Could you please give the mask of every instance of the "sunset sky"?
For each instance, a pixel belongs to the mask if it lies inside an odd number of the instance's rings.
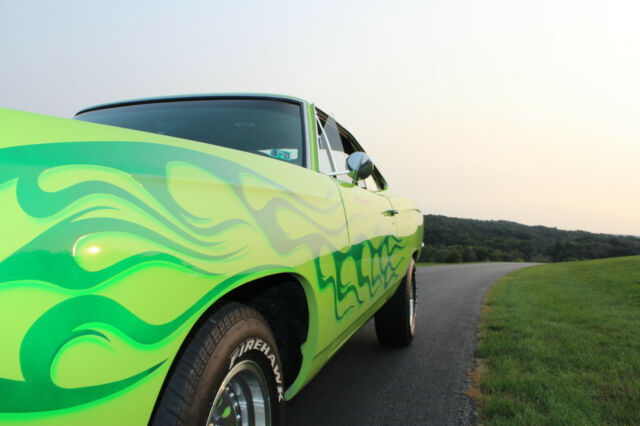
[[[411,196],[425,213],[481,219],[504,219],[529,224],[607,233],[640,235],[640,3],[629,1],[453,1],[267,1],[20,1],[0,0],[0,106],[70,118],[81,107],[117,100],[171,94],[229,92],[265,92],[289,94],[311,100],[349,129],[369,152],[394,191]]]

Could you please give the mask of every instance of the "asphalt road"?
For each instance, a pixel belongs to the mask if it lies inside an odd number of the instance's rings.
[[[354,335],[320,372],[287,406],[287,424],[295,426],[316,425],[450,425],[475,423],[473,403],[462,392],[470,387],[470,381],[467,372],[473,368],[480,310],[485,293],[492,284],[507,273],[534,264],[520,263],[487,263],[481,264],[418,267],[418,314],[416,334],[410,347],[402,349],[385,349],[378,345],[372,320]]]

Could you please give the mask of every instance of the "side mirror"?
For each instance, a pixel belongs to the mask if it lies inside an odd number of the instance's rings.
[[[373,171],[373,164],[370,158],[366,153],[362,152],[352,152],[347,159],[347,166],[349,170],[349,175],[353,180],[354,185],[357,181],[365,179],[371,175]]]

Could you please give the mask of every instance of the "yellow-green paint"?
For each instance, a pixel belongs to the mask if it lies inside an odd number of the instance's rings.
[[[0,109],[0,240],[0,423],[75,425],[98,424],[142,424],[148,421],[166,375],[180,346],[199,317],[225,293],[264,276],[287,273],[297,277],[307,296],[310,329],[303,347],[302,369],[286,395],[290,398],[317,372],[344,341],[391,295],[421,244],[423,226],[413,203],[385,192],[371,193],[314,171],[317,164],[315,143],[311,143],[311,169],[247,153],[191,141],[112,127]],[[316,141],[311,105],[307,104],[309,140]],[[381,212],[392,207],[402,211],[395,217],[384,216]]]

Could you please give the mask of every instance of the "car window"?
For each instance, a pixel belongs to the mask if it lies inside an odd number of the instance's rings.
[[[304,166],[305,162],[303,121],[302,108],[298,103],[276,100],[243,98],[221,99],[187,100],[175,100],[112,106],[79,113],[75,118],[81,120],[193,140],[249,152]]]
[[[320,139],[324,141],[324,143],[328,144],[330,149],[330,157],[335,171],[342,171],[347,170],[346,165],[346,160],[343,159],[344,151],[340,133],[338,129],[338,125],[333,118],[325,114],[318,110],[318,119],[321,137]],[[342,155],[338,154],[342,151]]]
[[[347,161],[348,157],[353,153],[357,151],[365,152],[357,143],[347,130],[338,124],[338,128],[340,137],[339,139],[340,143],[331,146],[336,165],[339,170],[348,170]],[[337,178],[350,183],[354,180],[349,175],[342,175]],[[365,180],[360,180],[356,184],[363,189],[367,187]]]
[[[343,171],[348,170],[347,163],[347,159],[351,153],[355,152],[357,149],[347,135],[348,135],[348,132],[338,124],[335,121],[332,117],[327,117],[324,124],[324,131],[329,143],[334,164],[336,171]],[[346,182],[352,183],[352,178],[345,174],[341,174],[337,176],[337,178]]]
[[[334,171],[343,171],[348,170],[346,160],[351,153],[358,151],[365,152],[362,148],[348,131],[340,125],[330,116],[316,108],[318,119],[319,167],[321,161],[320,156],[326,154],[319,151],[328,143],[330,147],[326,161],[333,161]],[[366,179],[358,182],[358,186],[375,192],[385,188],[386,184],[378,170],[374,165],[374,171],[372,175]],[[351,183],[353,179],[344,173],[335,177],[343,181]]]
[[[328,142],[323,130],[323,129],[319,119],[317,122],[317,133],[318,155],[318,171],[325,174],[329,174],[334,171],[333,165],[333,161],[330,150],[328,148]]]

